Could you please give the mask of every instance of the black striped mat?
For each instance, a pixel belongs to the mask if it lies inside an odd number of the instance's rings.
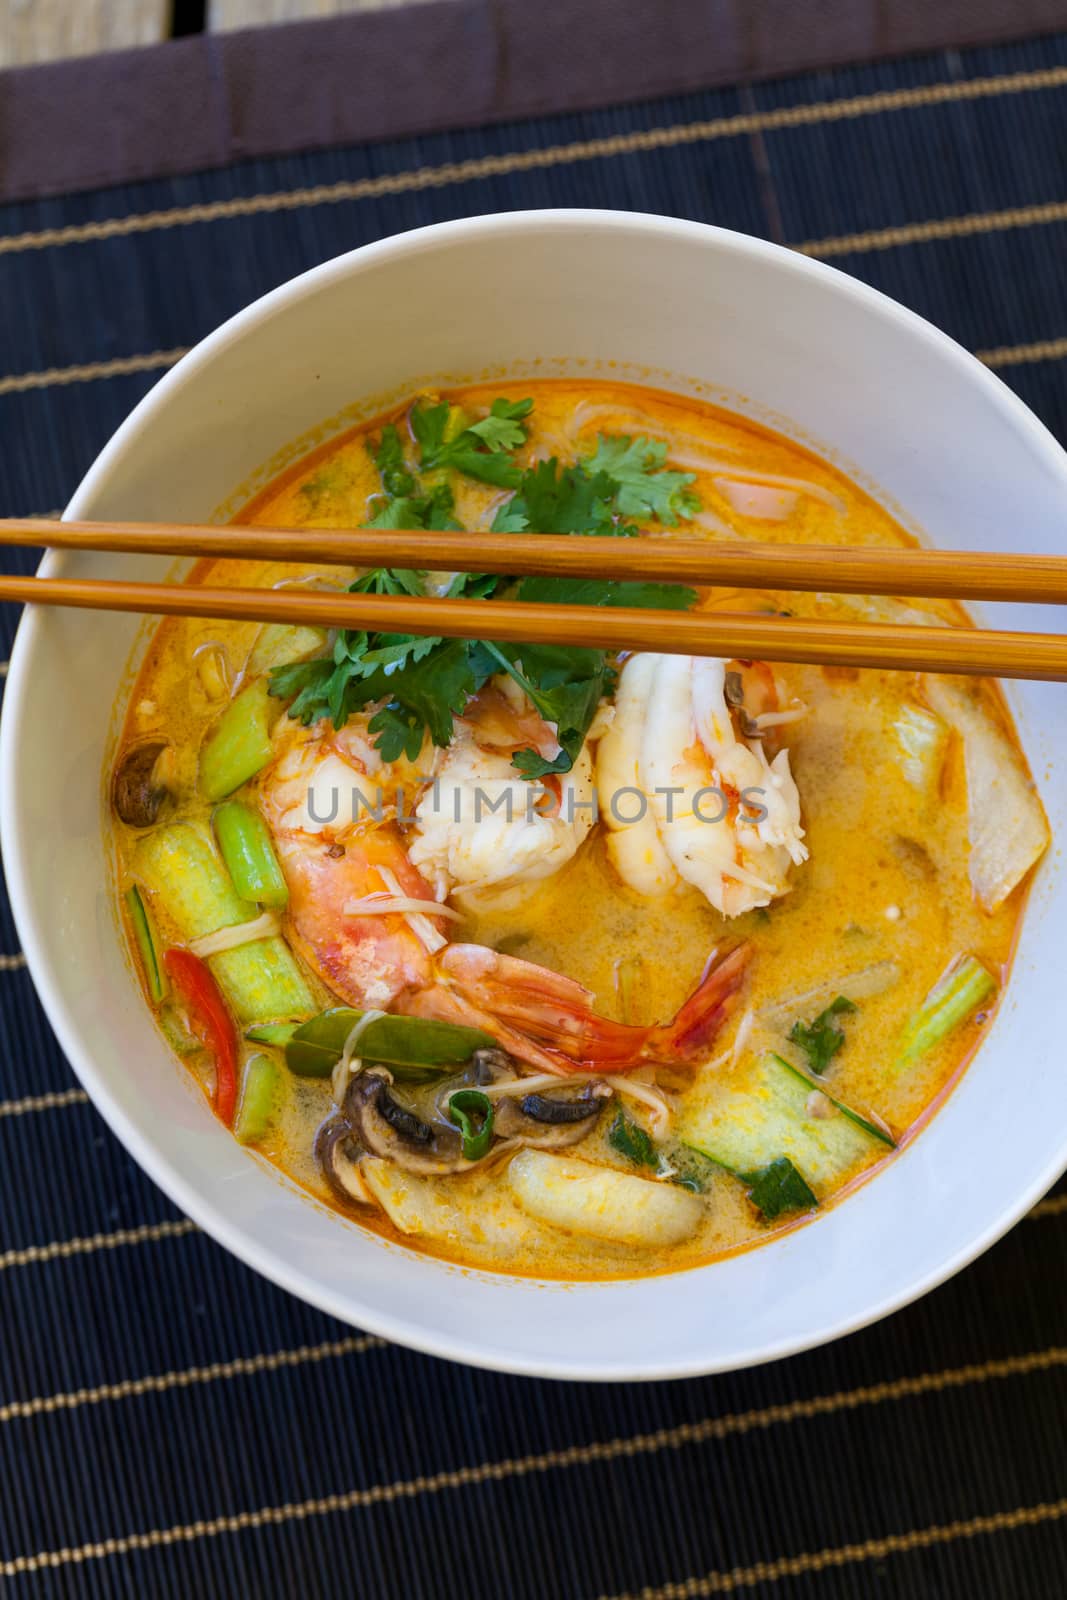
[[[564,1386],[484,1375],[391,1348],[335,1324],[252,1276],[179,1216],[125,1155],[78,1091],[42,1017],[0,903],[0,1573],[14,1593],[54,1596],[328,1595],[683,1599],[702,1595],[1054,1597],[1067,1592],[1067,1307],[1067,1190],[1052,1196],[977,1265],[909,1311],[823,1351],[745,1374],[657,1386]],[[0,212],[0,514],[58,509],[105,440],[168,363],[231,312],[294,273],[351,246],[427,221],[519,206],[592,205],[670,212],[773,237],[860,275],[944,327],[1001,373],[1060,436],[1067,439],[1067,37],[1056,37],[629,106],[240,165],[206,174],[10,206]],[[0,654],[9,647],[14,618],[3,615]]]

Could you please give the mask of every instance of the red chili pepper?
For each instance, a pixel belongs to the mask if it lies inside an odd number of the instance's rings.
[[[190,1024],[197,1035],[214,1055],[216,1071],[215,1112],[227,1127],[232,1125],[236,1104],[238,1043],[235,1028],[216,981],[203,961],[188,950],[170,947],[164,954],[163,967],[190,1009]]]

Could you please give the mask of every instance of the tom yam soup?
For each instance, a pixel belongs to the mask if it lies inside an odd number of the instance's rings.
[[[385,568],[356,572],[304,563],[201,562],[193,583],[352,589],[382,595],[464,595],[485,605],[484,637],[470,641],[173,618],[159,626],[130,696],[111,787],[116,876],[134,963],[160,1028],[232,1135],[362,1227],[453,1261],[508,1272],[581,1279],[675,1271],[757,1245],[832,1205],[913,1137],[977,1048],[1006,983],[1029,874],[1048,844],[1047,824],[996,684],[933,675],[495,643],[492,610],[497,599],[963,623],[954,604],[678,587],[613,577],[619,539],[675,537],[888,546],[909,542],[900,527],[852,481],[782,438],[696,401],[620,383],[543,381],[424,394],[331,442],[269,484],[240,520],[291,528],[486,529],[596,537],[604,555],[599,578],[522,578]]]

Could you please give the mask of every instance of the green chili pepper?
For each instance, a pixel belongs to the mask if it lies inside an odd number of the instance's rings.
[[[214,811],[213,824],[220,851],[237,893],[245,901],[282,909],[288,902],[288,889],[265,822],[259,812],[238,801],[227,801]]]
[[[492,1047],[496,1042],[492,1036],[477,1029],[429,1019],[387,1015],[370,1022],[359,1038],[357,1053],[362,1059],[388,1065],[399,1079],[411,1081],[434,1076],[446,1068],[467,1062],[477,1049]],[[298,1027],[286,1047],[287,1065],[296,1075],[308,1077],[328,1077],[341,1055],[347,1038],[363,1014],[349,1007],[332,1008]]]
[[[255,1055],[248,1061],[244,1075],[240,1103],[234,1125],[235,1137],[242,1143],[256,1143],[263,1139],[273,1118],[282,1084],[281,1073],[275,1062],[265,1055]]]
[[[165,986],[159,963],[153,931],[141,893],[136,885],[131,885],[125,896],[125,902],[130,918],[139,952],[143,963],[151,997],[155,1001],[160,1001],[165,993]]]
[[[481,1090],[469,1088],[457,1090],[448,1100],[448,1113],[450,1120],[460,1128],[462,1136],[462,1149],[464,1158],[470,1161],[481,1160],[488,1152],[492,1142],[494,1115],[493,1104]],[[478,1120],[472,1119],[472,1112]]]

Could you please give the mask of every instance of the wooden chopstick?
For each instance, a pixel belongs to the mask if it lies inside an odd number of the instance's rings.
[[[192,556],[226,556],[273,561],[534,575],[607,576],[624,580],[655,580],[703,585],[1050,603],[1067,603],[1067,557],[926,549],[783,545],[702,540],[662,536],[617,540],[532,534],[453,533],[418,530],[336,530],[128,523],[62,523],[40,519],[0,520],[0,544],[45,545],[54,548]]]
[[[285,590],[207,588],[195,585],[0,577],[0,601],[155,614],[285,623],[462,638],[491,638],[502,643],[544,643],[776,661],[1067,681],[1067,638],[1043,634],[786,618],[773,615],[698,611],[686,612],[476,600],[397,597]]]

